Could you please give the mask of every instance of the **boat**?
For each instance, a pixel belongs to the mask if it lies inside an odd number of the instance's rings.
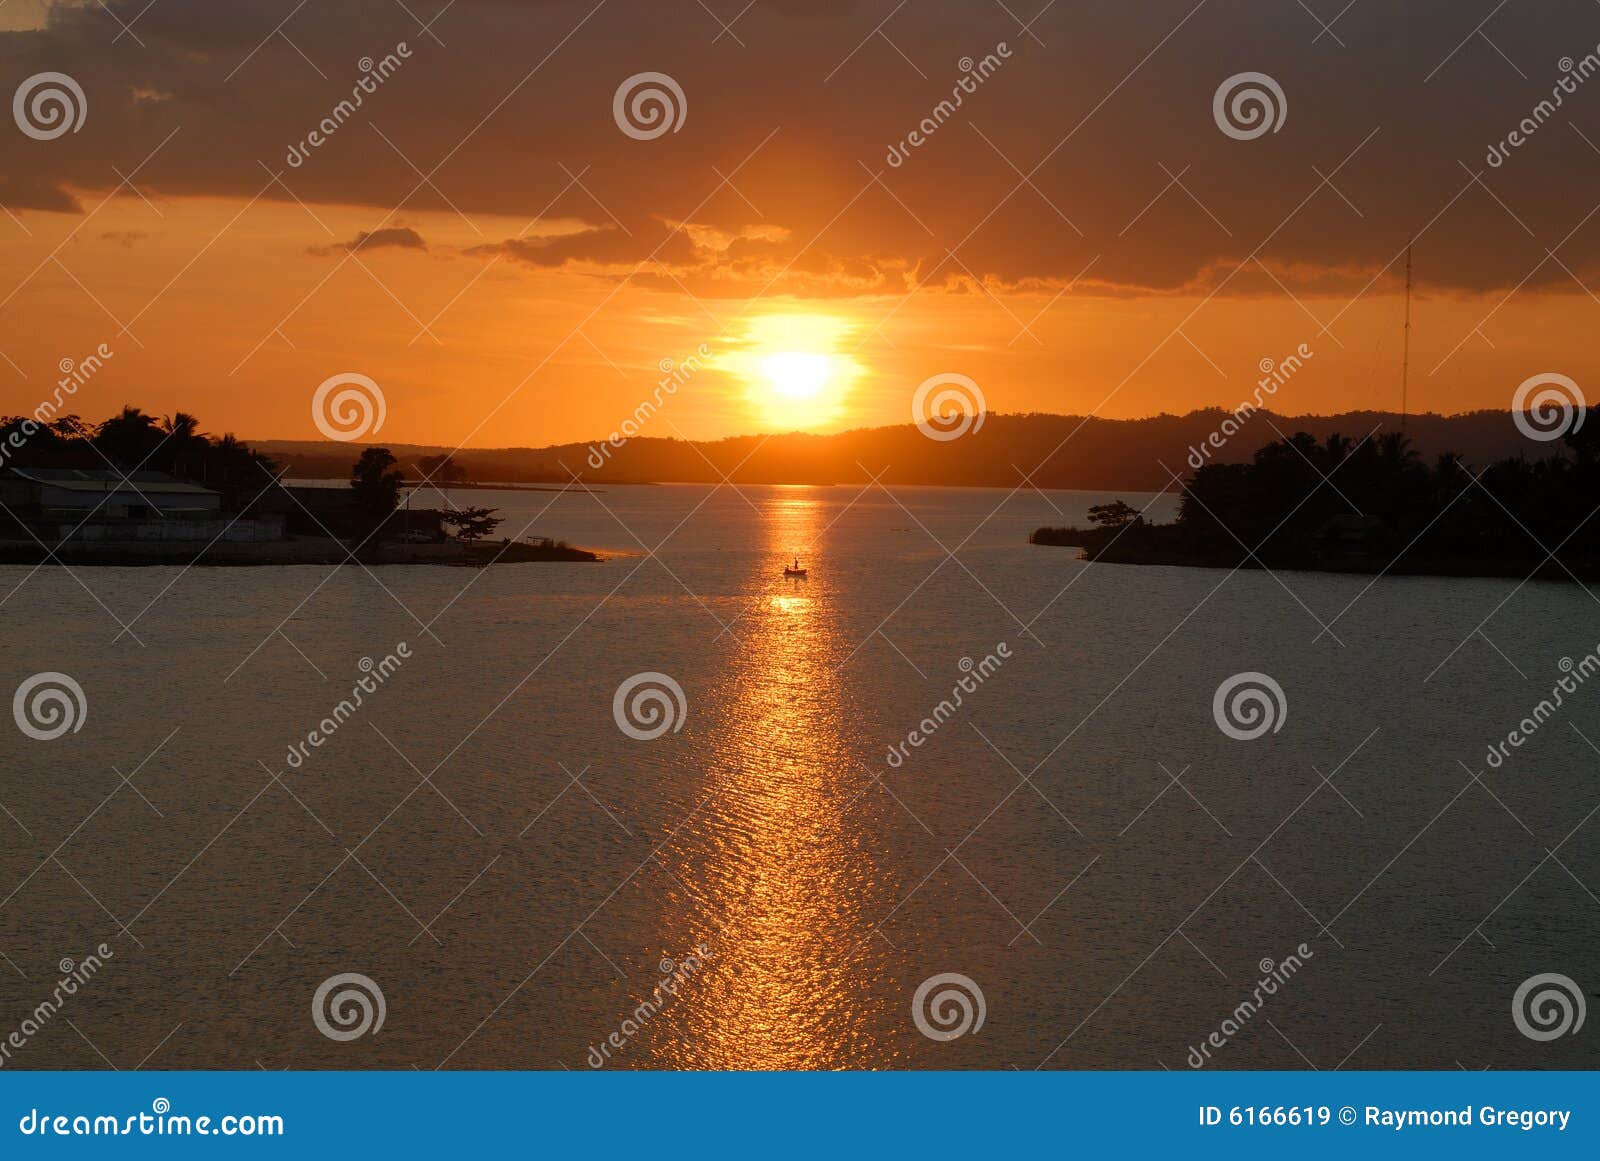
[[[803,579],[807,577],[807,570],[799,566],[798,558],[796,558],[792,567],[788,566],[784,567],[784,576],[790,578],[798,578]]]

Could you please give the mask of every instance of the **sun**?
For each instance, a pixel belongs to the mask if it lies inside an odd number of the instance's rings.
[[[851,389],[864,370],[850,353],[846,341],[855,333],[855,324],[849,319],[819,313],[783,312],[754,318],[744,330],[736,347],[719,362],[745,385],[745,399],[753,420],[766,431],[817,431],[837,426],[846,416]]]
[[[774,392],[789,399],[814,399],[824,388],[835,372],[828,356],[811,352],[785,351],[766,356],[761,360],[760,369]]]

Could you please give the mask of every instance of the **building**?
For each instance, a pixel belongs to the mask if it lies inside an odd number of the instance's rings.
[[[117,542],[261,541],[281,539],[284,531],[283,515],[253,514],[247,520],[223,512],[222,494],[153,470],[125,474],[111,470],[53,467],[11,467],[0,470],[0,523],[10,526],[0,537],[46,541]]]
[[[91,515],[95,522],[165,519],[205,519],[221,512],[221,493],[180,481],[162,472],[138,471],[126,475],[112,470],[16,467],[0,471],[0,501],[18,517],[39,522],[80,521]]]

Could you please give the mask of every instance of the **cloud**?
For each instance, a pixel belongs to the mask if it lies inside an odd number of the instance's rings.
[[[859,2],[758,4],[734,23],[735,42],[709,13],[641,0],[462,0],[428,30],[392,0],[325,0],[283,17],[241,0],[107,0],[107,5],[57,6],[44,28],[0,34],[8,77],[60,69],[82,81],[89,107],[83,131],[44,143],[12,135],[0,155],[0,202],[14,211],[73,213],[137,168],[136,184],[167,196],[290,197],[264,184],[263,161],[306,203],[366,206],[373,215],[367,245],[410,245],[396,214],[448,209],[534,221],[534,230],[493,246],[521,264],[618,277],[704,294],[773,293],[871,295],[1018,287],[1117,294],[1260,293],[1276,278],[1298,293],[1380,280],[1413,238],[1422,285],[1467,294],[1518,286],[1578,289],[1570,274],[1600,267],[1600,220],[1584,223],[1571,194],[1600,180],[1600,157],[1581,138],[1600,122],[1600,77],[1579,84],[1499,166],[1486,158],[1566,76],[1557,63],[1597,52],[1592,3],[1554,0],[1523,13],[1449,0],[1350,7],[1327,34],[1306,12],[1275,0],[1051,6],[1026,30],[1000,6],[932,1],[892,14]],[[687,97],[682,130],[642,142],[612,121],[612,94],[629,75],[669,71]],[[1242,142],[1220,131],[1212,97],[1230,75],[1266,71],[1286,94],[1280,131]],[[348,101],[336,132],[291,169],[285,154]],[[410,56],[368,92],[363,61],[382,60],[404,41]],[[962,64],[995,56],[1003,42],[1009,55],[977,82]],[[552,216],[581,223],[576,232],[547,233]],[[145,46],[132,52],[118,21],[129,24]]]
[[[349,253],[387,248],[426,250],[428,245],[417,231],[408,227],[391,227],[373,231],[362,231],[351,241],[329,246],[314,246],[309,249],[310,253],[321,256],[336,253]]]

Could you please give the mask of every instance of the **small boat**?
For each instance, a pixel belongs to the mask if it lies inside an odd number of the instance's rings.
[[[807,570],[799,566],[798,558],[796,558],[792,567],[786,566],[784,570],[784,576],[792,578],[807,578]]]

